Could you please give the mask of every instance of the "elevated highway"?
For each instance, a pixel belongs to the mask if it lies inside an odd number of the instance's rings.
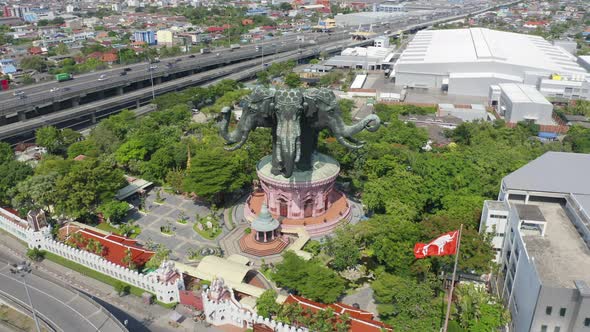
[[[0,125],[23,120],[36,116],[114,96],[121,95],[148,86],[155,85],[174,80],[200,72],[229,65],[235,63],[299,49],[303,49],[347,38],[346,31],[331,34],[311,33],[289,35],[259,44],[247,45],[235,50],[231,50],[226,48],[214,50],[210,53],[189,55],[164,59],[158,63],[150,64],[146,62],[129,65],[77,76],[73,80],[62,82],[49,82],[31,85],[15,90],[0,92]],[[21,94],[15,96],[16,91]]]
[[[230,65],[166,82],[150,87],[143,88],[124,94],[100,100],[29,119],[8,124],[0,127],[0,140],[24,138],[29,135],[36,129],[43,126],[64,124],[70,121],[77,123],[85,121],[96,123],[96,119],[111,114],[115,110],[127,108],[137,108],[152,101],[153,95],[158,95],[180,90],[189,86],[206,85],[219,82],[224,79],[243,80],[254,76],[264,68],[258,58]],[[266,64],[311,57],[319,53],[319,49],[305,49],[271,55],[264,60]],[[350,45],[361,45],[371,41],[361,41],[357,42],[335,42],[323,47],[328,52],[339,50]]]
[[[324,33],[304,33],[289,35],[262,43],[244,46],[237,50],[219,49],[207,54],[186,55],[163,60],[156,64],[140,63],[77,76],[74,80],[63,82],[50,82],[33,85],[19,90],[24,94],[15,96],[12,91],[0,92],[0,139],[14,140],[25,137],[37,128],[47,125],[57,125],[69,121],[96,121],[97,117],[104,116],[124,108],[139,107],[147,103],[156,95],[179,90],[191,86],[209,84],[223,78],[242,80],[252,77],[267,63],[306,58],[316,55],[321,51],[336,52],[346,47],[364,45],[372,42],[371,39],[357,42],[345,41],[352,32],[344,30],[328,34]],[[386,32],[392,37],[405,32],[427,28],[435,24],[452,21],[487,11],[502,6],[515,4],[523,0],[519,0],[452,16],[440,17],[436,14],[425,17],[406,17],[395,23],[379,26],[373,30],[379,34]],[[128,67],[125,75],[120,74]]]

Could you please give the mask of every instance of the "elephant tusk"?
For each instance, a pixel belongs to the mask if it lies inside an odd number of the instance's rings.
[[[339,143],[348,148],[353,149],[359,149],[363,147],[363,144],[355,144],[351,143],[346,140],[341,136],[337,136],[336,138]]]
[[[361,141],[356,139],[352,137],[347,137],[346,139],[351,142],[355,144],[365,145],[363,144],[367,143],[365,141]]]
[[[245,143],[247,139],[247,135],[246,137],[242,137],[242,138],[236,145],[230,146],[226,146],[223,148],[227,151],[234,151],[242,147]]]

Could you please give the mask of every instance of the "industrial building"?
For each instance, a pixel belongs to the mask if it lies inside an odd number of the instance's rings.
[[[590,168],[590,154],[582,154],[558,152],[548,152],[503,178],[497,201],[485,201],[479,230],[493,236],[492,244],[496,253],[496,262],[500,267],[498,274],[492,278],[493,291],[501,296],[511,313],[510,331],[590,331],[590,178],[587,173]]]
[[[396,62],[394,74],[396,85],[406,85],[410,87],[442,89],[447,90],[449,95],[478,96],[483,97],[488,95],[490,85],[496,85],[502,83],[523,83],[539,87],[542,79],[547,79],[556,74],[565,81],[582,81],[590,77],[586,71],[576,62],[576,58],[561,47],[553,45],[542,38],[537,36],[492,30],[484,28],[473,28],[469,29],[427,30],[418,32]]]
[[[366,69],[367,70],[379,70],[389,68],[393,65],[392,60],[394,56],[394,48],[390,46],[388,37],[376,37],[374,44],[376,46],[347,48],[342,51],[340,55],[335,56],[327,60],[324,65],[339,68]]]
[[[524,121],[529,121],[541,125],[556,125],[552,118],[553,106],[534,86],[514,83],[503,83],[496,86],[491,86],[491,91],[499,91],[499,97],[497,100],[497,109],[500,115],[504,116],[506,122],[511,123],[516,123]]]

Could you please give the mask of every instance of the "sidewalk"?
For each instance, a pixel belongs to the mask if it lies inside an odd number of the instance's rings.
[[[179,328],[173,328],[168,323],[168,317],[171,311],[156,304],[148,306],[143,303],[140,298],[130,295],[119,297],[111,286],[67,268],[48,260],[43,261],[35,264],[38,270],[47,274],[91,296],[95,297],[99,300],[113,306],[117,309],[127,313],[143,325],[144,331],[220,331],[215,328],[205,328],[203,325],[196,323],[189,319],[185,319]],[[27,248],[17,240],[6,233],[0,232],[0,250],[5,250],[18,257],[26,260],[26,252]],[[134,327],[133,332],[140,330]]]

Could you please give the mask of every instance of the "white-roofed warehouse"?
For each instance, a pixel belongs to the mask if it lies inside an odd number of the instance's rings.
[[[537,86],[541,78],[547,78],[552,74],[558,74],[567,77],[589,77],[587,72],[576,61],[575,57],[558,47],[537,36],[492,30],[484,28],[472,28],[470,29],[426,30],[418,32],[401,55],[395,66],[396,85],[406,85],[411,87],[440,88],[448,82],[448,93],[456,95],[477,96],[487,97],[490,85],[504,83],[522,83]]]

